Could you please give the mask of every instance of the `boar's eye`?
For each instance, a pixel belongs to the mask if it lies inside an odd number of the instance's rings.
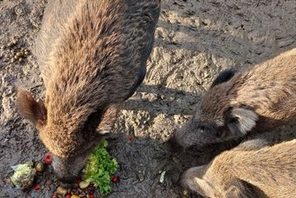
[[[216,135],[217,138],[221,138],[223,136],[224,132],[221,130],[217,130],[215,135]]]
[[[210,128],[204,125],[200,125],[199,124],[198,129],[202,131],[206,131],[210,130]]]
[[[226,136],[226,131],[224,126],[221,126],[217,128],[215,132],[215,136],[218,138],[222,138]]]
[[[231,117],[229,121],[229,123],[233,124],[237,124],[238,122],[238,118],[236,117]]]
[[[200,131],[201,130],[205,130],[206,128],[206,127],[202,125],[203,126],[199,126]]]

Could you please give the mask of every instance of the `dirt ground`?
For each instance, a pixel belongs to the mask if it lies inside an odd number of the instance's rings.
[[[237,68],[241,68],[261,62],[296,46],[296,0],[290,0],[230,0],[226,1],[218,0],[163,0],[161,14],[156,34],[156,42],[148,64],[148,72],[144,82],[135,95],[124,104],[113,134],[109,139],[111,153],[116,157],[120,165],[119,174],[121,182],[113,186],[114,192],[108,197],[184,197],[176,179],[183,170],[191,165],[207,163],[215,153],[225,147],[219,145],[195,153],[181,154],[171,153],[164,142],[170,137],[176,127],[188,120],[202,94],[219,71],[232,66]],[[24,192],[13,188],[5,183],[5,179],[11,172],[11,166],[32,159],[39,160],[46,151],[36,135],[36,130],[27,122],[20,118],[15,109],[16,86],[26,87],[41,98],[44,87],[39,76],[38,67],[31,52],[35,37],[39,29],[46,0],[0,0],[0,162],[0,197],[6,198],[19,197],[50,197],[56,186],[42,189],[37,193],[32,191]],[[159,183],[160,171],[168,170],[164,183]],[[128,142],[127,135],[135,136],[134,141]]]

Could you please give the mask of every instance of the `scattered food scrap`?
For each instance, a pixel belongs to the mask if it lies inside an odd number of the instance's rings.
[[[116,160],[110,156],[106,148],[108,144],[106,140],[103,140],[99,145],[91,154],[87,162],[85,169],[83,170],[84,174],[84,180],[86,181],[94,184],[94,186],[98,187],[100,191],[101,195],[105,196],[111,192],[111,181],[115,183],[119,182],[119,176],[117,179],[113,179],[116,178],[111,176],[116,172],[118,168],[118,164]]]
[[[164,182],[166,171],[162,171],[161,173],[159,182],[162,183]]]
[[[15,166],[12,166],[13,171],[14,169],[14,174],[10,177],[11,181],[17,188],[24,189],[31,187],[33,183],[36,172],[35,168],[33,166],[33,162],[31,161],[24,164],[20,164]]]
[[[51,165],[52,161],[52,155],[50,153],[46,153],[43,158],[42,160],[44,164],[49,165]]]

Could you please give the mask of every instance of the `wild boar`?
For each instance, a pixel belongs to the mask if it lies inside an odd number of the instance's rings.
[[[271,146],[265,146],[259,150],[255,149],[253,143],[251,149],[246,148],[242,148],[226,151],[217,156],[212,162],[207,165],[191,168],[184,173],[181,182],[184,186],[206,197],[217,198],[259,198],[263,197],[276,198],[285,198],[296,197],[296,140],[293,140],[284,142]]]
[[[264,62],[240,71],[230,70],[223,71],[214,81],[211,87],[202,98],[191,120],[179,129],[175,133],[171,141],[177,143],[185,148],[193,146],[200,147],[210,144],[219,143],[241,138],[251,133],[253,134],[274,128],[290,121],[295,120],[296,112],[296,49],[292,49]]]
[[[160,11],[160,0],[143,0],[139,1],[127,0],[69,0],[65,1],[50,0],[46,8],[40,32],[35,45],[35,53],[46,89],[44,102],[37,102],[29,92],[20,89],[17,95],[17,106],[21,115],[32,122],[38,130],[40,138],[44,144],[54,156],[53,165],[55,171],[62,180],[70,180],[77,175],[82,168],[89,152],[97,145],[100,138],[100,132],[105,133],[116,118],[116,105],[121,103],[132,95],[143,81],[146,71],[146,63],[153,47],[154,39],[154,34]],[[99,132],[95,129],[99,126]]]

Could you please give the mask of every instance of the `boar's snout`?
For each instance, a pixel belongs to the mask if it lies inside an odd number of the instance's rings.
[[[190,122],[188,122],[180,128],[176,130],[173,136],[170,140],[170,144],[175,148],[180,148],[181,146],[184,150],[185,149],[194,145],[197,143],[196,138],[197,137],[192,137],[197,135],[192,131],[192,127]]]
[[[75,181],[76,178],[80,175],[81,171],[83,168],[87,159],[87,155],[83,156],[77,156],[69,158],[62,158],[54,155],[53,157],[53,161],[52,163],[55,174],[56,174],[60,181],[67,183],[71,183]]]
[[[225,131],[222,127],[218,128],[215,123],[212,123],[202,122],[194,120],[191,120],[186,123],[179,129],[175,131],[174,138],[174,142],[179,145],[186,149],[193,147],[201,148],[208,145],[226,140],[225,136],[226,132]]]

